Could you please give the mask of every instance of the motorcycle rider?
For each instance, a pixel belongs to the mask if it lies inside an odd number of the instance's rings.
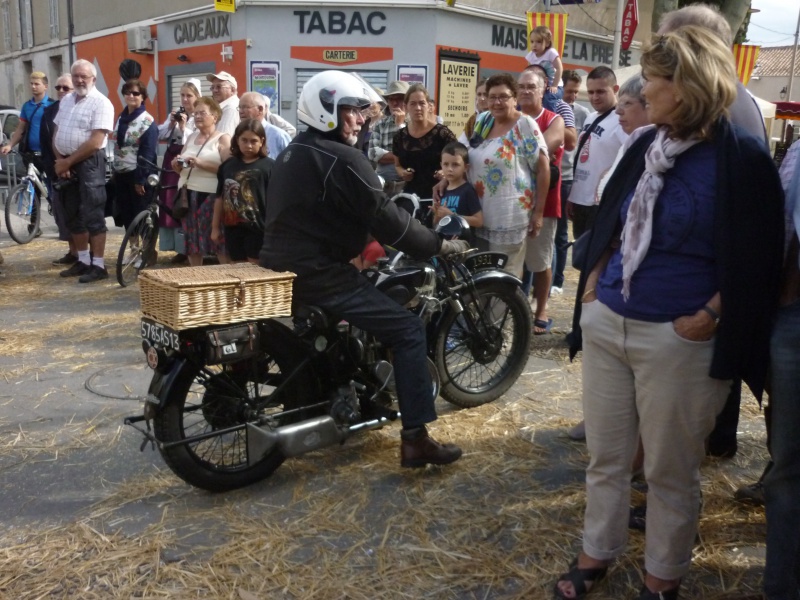
[[[292,290],[295,302],[318,306],[334,317],[370,333],[392,350],[397,395],[402,419],[401,467],[423,467],[427,464],[450,464],[462,455],[461,449],[452,444],[441,444],[428,435],[426,424],[437,419],[427,361],[425,329],[420,319],[375,288],[350,262],[365,246],[368,235],[420,259],[462,251],[468,246],[462,241],[444,241],[401,210],[385,196],[379,179],[364,154],[354,147],[364,119],[361,112],[373,103],[375,92],[352,75],[339,71],[326,71],[313,76],[303,87],[299,101],[298,118],[309,127],[306,132],[300,133],[276,159],[268,192],[264,243],[260,255],[260,265],[271,269],[297,273]]]

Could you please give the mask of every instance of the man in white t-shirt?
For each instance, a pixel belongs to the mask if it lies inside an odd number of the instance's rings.
[[[617,99],[616,95],[619,88],[613,70],[605,66],[599,66],[592,70],[587,77],[587,90],[591,106],[596,111],[587,118],[579,138],[578,149],[574,159],[574,175],[572,188],[567,206],[568,215],[573,223],[573,233],[575,240],[591,226],[598,204],[596,193],[598,184],[602,176],[612,165],[619,149],[627,137],[620,125],[615,110]]]
[[[79,258],[70,268],[60,272],[61,277],[78,277],[78,282],[87,283],[107,279],[109,275],[104,264],[104,254],[106,239],[105,207],[106,203],[105,178],[105,150],[108,135],[114,128],[114,111],[112,102],[96,89],[97,72],[92,62],[80,58],[70,67],[74,90],[60,101],[59,110],[54,120],[53,148],[55,158],[54,169],[60,181],[60,193],[65,213],[67,227]]]
[[[216,131],[229,134],[232,137],[240,121],[239,111],[238,113],[239,99],[237,93],[237,83],[236,78],[224,71],[220,71],[219,73],[206,75],[206,79],[211,83],[212,98],[219,104],[222,111],[222,116],[216,125]]]

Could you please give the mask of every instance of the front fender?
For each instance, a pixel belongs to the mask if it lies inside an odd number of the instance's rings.
[[[521,287],[522,283],[521,280],[507,271],[491,269],[492,270],[481,270],[473,273],[473,280],[477,286],[478,282],[488,281],[493,281],[502,282],[517,287]]]
[[[516,289],[521,287],[522,283],[520,279],[506,271],[495,269],[478,270],[472,274],[474,284],[479,287],[482,284],[488,282],[496,282]],[[433,358],[435,350],[436,341],[440,333],[440,331],[448,315],[455,310],[448,302],[437,318],[429,325],[428,348],[429,355]]]

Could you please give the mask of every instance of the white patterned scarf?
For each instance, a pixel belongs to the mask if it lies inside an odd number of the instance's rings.
[[[631,280],[635,271],[640,265],[647,253],[652,237],[653,215],[655,204],[664,186],[664,173],[673,167],[677,156],[699,143],[700,139],[679,140],[668,138],[668,128],[660,127],[654,139],[645,154],[645,170],[640,178],[628,209],[626,222],[622,234],[622,256],[623,282],[622,293],[625,300],[629,300]]]

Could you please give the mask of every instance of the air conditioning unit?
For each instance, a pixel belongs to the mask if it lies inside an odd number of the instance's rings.
[[[134,27],[126,30],[128,51],[132,52],[148,52],[152,51],[150,31],[149,27],[142,26],[140,27]]]

